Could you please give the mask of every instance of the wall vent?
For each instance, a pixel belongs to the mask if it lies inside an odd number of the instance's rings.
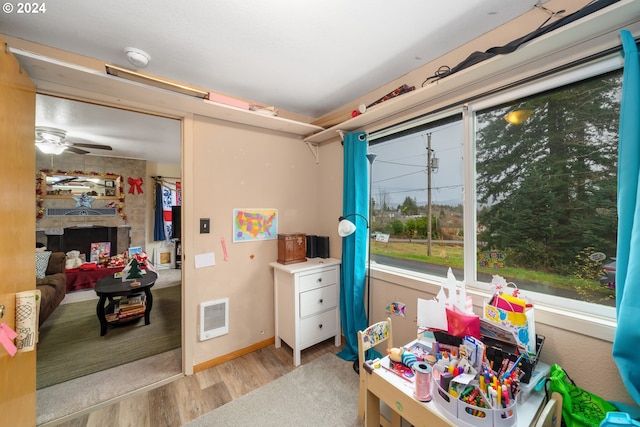
[[[200,303],[200,333],[199,340],[202,341],[226,334],[229,332],[228,323],[228,298]]]
[[[97,208],[77,207],[75,208],[46,208],[46,216],[50,217],[57,216],[115,216],[117,213],[117,208]]]

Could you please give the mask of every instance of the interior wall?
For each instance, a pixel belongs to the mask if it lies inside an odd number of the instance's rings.
[[[319,204],[317,187],[320,180],[320,170],[308,148],[299,138],[194,115],[192,124],[187,123],[183,151],[185,192],[183,206],[183,220],[186,226],[183,230],[183,274],[188,295],[185,301],[184,314],[185,338],[196,337],[192,357],[187,351],[187,365],[194,366],[274,338],[274,311],[273,272],[269,264],[277,259],[277,239],[233,243],[233,208],[272,208],[278,210],[278,233],[317,232]],[[229,298],[229,334],[202,342],[197,341],[198,309],[200,302]],[[195,268],[195,256],[211,253],[215,255],[215,266]],[[210,218],[210,234],[200,234],[198,225],[201,218]],[[225,261],[221,238],[225,241],[228,257]]]

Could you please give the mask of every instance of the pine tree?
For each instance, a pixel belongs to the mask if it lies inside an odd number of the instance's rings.
[[[478,114],[477,169],[478,223],[481,229],[478,240],[486,243],[486,249],[507,251],[512,265],[566,274],[577,254],[587,247],[606,253],[615,253],[617,219],[616,202],[617,136],[619,108],[620,74],[613,74],[597,78]],[[504,117],[508,111],[527,110],[533,112],[527,121],[519,125],[506,124]]]

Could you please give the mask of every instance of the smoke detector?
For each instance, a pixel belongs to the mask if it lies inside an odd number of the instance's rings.
[[[123,49],[128,61],[137,68],[145,68],[148,64],[151,58],[149,54],[142,50],[132,47],[127,47]]]

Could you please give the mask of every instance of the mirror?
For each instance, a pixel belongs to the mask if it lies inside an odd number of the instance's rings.
[[[96,199],[112,199],[116,200],[122,198],[122,188],[123,182],[121,176],[116,174],[78,171],[59,171],[41,170],[38,175],[38,186],[40,190],[40,194],[45,198],[69,198],[80,195],[84,193]]]

